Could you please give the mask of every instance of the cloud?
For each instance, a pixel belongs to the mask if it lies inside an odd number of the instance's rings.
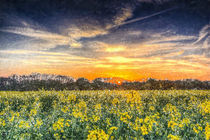
[[[210,69],[205,63],[195,62],[181,59],[179,60],[166,59],[159,57],[151,57],[150,59],[146,58],[131,58],[120,56],[108,56],[110,57],[106,57],[103,59],[97,60],[94,66],[94,67],[98,68],[102,68],[108,70],[111,68],[111,69],[113,72],[117,70],[117,71],[122,72],[126,70],[128,75],[131,69],[132,72],[136,71],[137,72],[142,72],[140,73],[147,71],[146,73],[150,72],[154,74],[155,73],[157,72],[162,74],[169,73],[175,73],[175,74],[179,73],[186,74],[190,74],[188,73],[195,75],[193,74],[201,75],[202,77],[202,72],[208,72]],[[205,58],[202,59],[205,60]]]
[[[88,40],[83,42],[83,46],[80,48],[70,48],[69,53],[72,54],[80,56],[84,56],[88,58],[102,58],[112,56],[119,56],[128,57],[133,58],[131,57],[141,58],[145,57],[147,58],[155,56],[166,57],[170,56],[172,59],[172,56],[176,57],[176,56],[181,54],[184,53],[184,50],[190,49],[189,46],[185,46],[185,41],[189,41],[193,42],[196,38],[195,36],[188,36],[172,34],[169,32],[155,33],[144,31],[140,31],[136,30],[138,31],[124,31],[112,34],[113,33],[110,33],[102,37],[110,36],[106,40],[98,41],[96,40],[98,39],[92,40]],[[134,39],[138,41],[132,43],[122,41],[125,37],[128,41],[130,38],[130,42]],[[124,38],[119,39],[124,35],[125,35]],[[111,41],[113,40],[118,40],[115,42]]]
[[[73,47],[75,48],[82,47],[82,42],[80,42],[80,39],[83,38],[89,38],[94,37],[98,35],[102,35],[107,33],[107,31],[94,27],[91,28],[91,27],[86,30],[85,29],[83,30],[75,26],[74,26],[67,29],[66,30],[67,34],[65,35],[57,34],[59,33],[54,33],[46,31],[39,29],[30,28],[26,27],[7,27],[0,29],[1,32],[4,32],[16,34],[29,37],[32,39],[23,40],[15,42],[14,46],[15,44],[17,47],[17,44],[24,46],[25,46],[24,42],[25,42],[32,47],[32,46],[36,46],[37,49],[45,49],[53,48],[59,45],[69,45],[69,47]]]
[[[31,50],[33,51],[27,50],[0,50],[0,53],[11,54],[20,54],[24,55],[25,54],[31,54],[46,55],[69,55],[65,53],[51,52],[37,51],[35,51]]]
[[[159,12],[154,13],[150,15],[145,16],[136,18],[134,19],[129,20],[125,22],[124,21],[133,15],[131,13],[130,11],[126,11],[124,15],[125,16],[120,17],[121,21],[120,19],[119,22],[115,25],[111,28],[113,28],[124,25],[133,23],[141,21],[145,19],[147,19],[155,16],[160,15],[167,12],[177,9],[179,7],[175,7],[171,8],[168,9],[164,10],[163,10]]]
[[[191,45],[202,44],[203,46],[201,47],[208,48],[209,47],[210,41],[210,25],[206,25],[200,30],[197,40]]]
[[[9,64],[10,62],[10,64],[15,62],[21,64],[25,64],[33,66],[62,66],[66,65],[71,66],[69,65],[75,66],[86,65],[90,65],[91,63],[95,63],[95,60],[92,59],[79,56],[71,55],[67,53],[49,52],[38,51],[22,50],[0,50],[0,62],[6,62]]]
[[[91,25],[93,26],[87,25],[83,30],[80,26],[80,28],[74,25],[72,26],[67,29],[66,28],[64,32],[66,32],[67,36],[73,40],[73,42],[69,45],[72,47],[82,47],[82,43],[80,41],[81,38],[92,38],[100,35],[104,35],[108,33],[108,31],[98,27]]]
[[[115,19],[113,20],[115,25],[121,25],[126,19],[127,21],[127,19],[132,17],[133,8],[132,8],[129,6],[121,8],[117,15],[113,18]]]
[[[26,36],[40,39],[47,40],[58,41],[58,42],[60,41],[67,40],[67,38],[61,35],[55,34],[56,33],[51,33],[46,31],[38,30],[32,28],[28,28],[14,27],[8,27],[4,29],[1,29],[0,31],[12,33]]]
[[[6,28],[0,29],[0,31],[5,32],[16,34],[24,36],[31,37],[32,39],[27,40],[29,39],[19,41],[20,46],[21,45],[24,45],[24,42],[29,43],[32,45],[30,46],[36,45],[36,46],[37,49],[42,48],[43,50],[43,44],[44,44],[46,48],[44,48],[45,49],[51,48],[57,46],[55,45],[60,45],[69,44],[70,40],[71,41],[68,37],[54,33],[49,32],[41,30],[33,29],[33,28],[15,27],[8,27]],[[46,42],[43,42],[44,41]]]
[[[197,36],[195,36],[195,38],[193,42],[181,44],[179,48],[180,49],[184,50],[184,52],[183,53],[176,56],[171,57],[173,58],[179,58],[177,59],[184,58],[186,56],[194,55],[203,56],[207,57],[208,59],[210,56],[210,38],[209,34],[210,30],[210,25],[204,25],[206,26],[202,27]]]

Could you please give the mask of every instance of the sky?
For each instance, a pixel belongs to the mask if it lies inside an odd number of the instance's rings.
[[[174,80],[181,79],[189,79],[210,80],[210,0],[107,0],[8,0],[0,0],[0,76],[8,76],[14,74],[29,74],[33,72],[52,74],[57,74],[71,76],[76,78],[80,77],[84,77],[91,80],[100,77],[118,77],[127,80],[141,80],[149,78]]]

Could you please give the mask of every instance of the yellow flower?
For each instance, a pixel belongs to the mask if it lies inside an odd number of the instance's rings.
[[[111,119],[110,118],[106,118],[106,122],[107,126],[111,126]]]
[[[198,134],[199,131],[194,127],[193,128],[194,132]]]
[[[85,102],[84,101],[80,101],[79,103],[75,105],[75,108],[73,108],[72,115],[76,118],[80,118],[82,122],[83,121],[87,121],[87,106]]]
[[[80,101],[78,105],[78,107],[82,109],[82,108],[86,108],[86,106],[87,106],[85,101]]]
[[[65,106],[60,110],[64,113],[66,113],[68,111],[68,107],[66,106]]]
[[[115,105],[119,104],[121,102],[116,98],[115,97],[112,101],[112,104]]]
[[[20,136],[20,140],[24,140],[30,137],[30,134],[28,133],[22,133]]]
[[[81,110],[77,109],[73,109],[72,115],[76,118],[80,118],[81,120],[85,120],[86,118],[86,110],[85,108],[84,112]]]
[[[188,118],[184,118],[182,121],[182,123],[187,125],[187,127],[189,123],[190,125],[190,120]]]
[[[157,115],[153,115],[151,116],[146,116],[145,120],[144,118],[144,122],[148,127],[148,131],[151,132],[152,130],[152,126],[157,124],[156,120],[155,122],[156,116]]]
[[[138,116],[135,121],[135,123],[143,123],[144,120],[142,118],[138,118]]]
[[[21,120],[19,123],[19,128],[30,128],[30,126],[28,122]]]
[[[54,136],[56,139],[60,139],[60,135],[57,133],[55,133]]]
[[[170,134],[166,137],[170,140],[180,140],[179,136],[175,136],[175,135]]]
[[[150,106],[149,110],[154,111],[155,109],[155,107],[154,106]]]
[[[30,112],[30,116],[35,116],[37,113],[36,109],[32,109]]]
[[[62,129],[64,126],[64,119],[63,118],[59,118],[58,121],[53,124],[53,127],[54,131],[58,130],[62,130]]]
[[[182,124],[178,124],[179,127],[182,128],[185,126],[181,123]]]
[[[69,127],[71,123],[71,120],[67,120],[65,124],[68,128]]]
[[[205,132],[206,140],[210,140],[210,126],[207,122],[207,124],[205,128]]]
[[[37,119],[36,122],[35,127],[40,128],[40,127],[43,123],[41,119]]]
[[[96,130],[89,131],[89,136],[88,134],[87,140],[108,140],[109,139],[109,135],[104,132],[104,131],[100,129],[96,129]]]
[[[148,133],[147,127],[144,125],[140,127],[142,134],[143,135],[147,135]]]
[[[100,120],[100,116],[96,115],[92,115],[92,117],[91,121],[94,122],[98,122],[96,121]]]
[[[95,107],[96,110],[101,110],[101,104],[96,104]]]
[[[141,103],[141,98],[140,94],[136,91],[131,91],[130,93],[125,95],[127,99],[127,101],[125,102],[132,104],[136,104],[140,105]]]
[[[149,123],[150,119],[149,115],[148,117],[147,115],[146,118],[144,120],[145,123]]]
[[[110,128],[109,128],[108,133],[110,136],[113,132],[114,131],[118,129],[118,128],[114,126]]]
[[[196,124],[193,128],[194,132],[198,134],[199,132],[203,130],[203,128],[198,124]]]
[[[5,126],[6,124],[5,119],[4,121],[1,117],[0,120],[0,126]]]
[[[125,113],[121,113],[120,118],[121,121],[125,123],[128,123],[128,120],[132,119],[131,118],[131,116],[127,113],[129,112],[123,112]]]
[[[68,102],[75,101],[76,101],[76,95],[72,94],[70,95],[69,95],[67,99],[68,99]]]
[[[30,126],[28,122],[26,122],[25,125],[26,128],[30,128]]]
[[[139,130],[142,123],[143,123],[143,119],[142,118],[138,118],[138,116],[135,121],[135,124],[133,126],[134,130],[138,131]]]
[[[3,112],[0,112],[0,116],[3,116],[5,113],[5,111],[1,111]]]
[[[210,112],[210,101],[207,101],[203,102],[200,106],[202,115],[209,114]]]
[[[169,103],[170,104],[168,104],[163,108],[163,112],[164,112],[168,114],[175,113],[177,112],[177,110],[176,106],[173,105]]]
[[[168,122],[168,126],[170,129],[171,127],[173,131],[177,125],[178,126],[179,125],[175,122],[171,120]]]
[[[9,120],[9,122],[13,122],[15,117],[14,114]]]

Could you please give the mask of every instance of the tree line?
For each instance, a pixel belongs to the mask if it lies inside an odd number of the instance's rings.
[[[0,78],[0,90],[3,91],[36,91],[41,89],[48,90],[105,90],[103,89],[112,90],[160,90],[179,89],[183,89],[181,90],[190,89],[201,89],[206,90],[210,89],[210,81],[202,81],[189,79],[183,80],[178,80],[174,81],[168,80],[161,80],[151,79],[151,78],[146,81],[142,82],[134,81],[136,82],[130,82],[126,81],[121,83],[123,84],[118,85],[114,83],[103,82],[100,78],[97,78],[91,82],[87,79],[83,78],[80,78],[75,81],[68,82],[66,83],[62,83],[61,81],[53,80],[24,80],[20,82],[16,80],[7,78]]]

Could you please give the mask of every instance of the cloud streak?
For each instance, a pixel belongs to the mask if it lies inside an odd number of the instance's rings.
[[[163,10],[159,12],[157,12],[153,14],[146,16],[137,18],[124,22],[121,22],[118,24],[111,27],[114,28],[125,25],[130,24],[132,23],[141,21],[155,16],[160,15],[173,10],[178,9],[178,7],[173,7],[175,8],[171,8],[164,10]],[[130,16],[126,16],[128,17],[131,17],[131,14],[126,14]],[[123,18],[124,20],[123,21],[125,21],[125,19],[126,19],[128,18]]]
[[[68,37],[54,33],[49,32],[41,30],[37,30],[32,28],[13,27],[6,27],[8,28],[0,29],[0,31],[5,32],[16,34],[24,36],[30,37],[35,39],[44,40],[50,43],[50,44],[54,44],[55,45],[50,47],[53,47],[57,45],[60,45],[69,44],[71,40]],[[37,47],[39,47],[38,45]]]

